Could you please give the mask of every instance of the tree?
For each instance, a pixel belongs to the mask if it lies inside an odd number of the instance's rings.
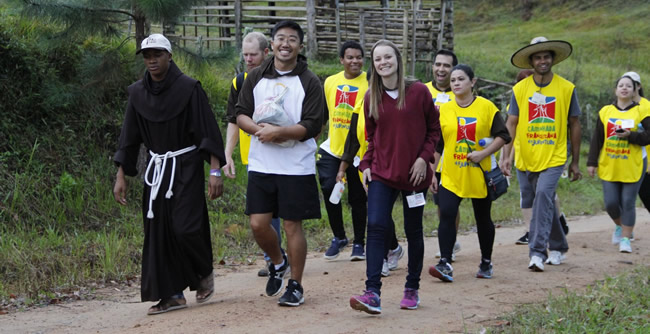
[[[65,27],[64,34],[69,37],[73,36],[84,37],[95,35],[102,35],[108,37],[121,36],[125,25],[132,19],[135,25],[135,35],[136,49],[140,48],[141,41],[148,35],[148,27],[152,22],[163,23],[171,22],[189,10],[196,0],[78,0],[23,0],[24,6],[24,14],[28,16],[45,18],[61,24]]]

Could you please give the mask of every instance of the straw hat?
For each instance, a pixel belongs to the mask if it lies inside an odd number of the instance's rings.
[[[543,51],[552,51],[556,54],[553,59],[553,65],[557,64],[569,57],[572,52],[572,46],[569,42],[558,40],[553,40],[549,41],[546,37],[536,37],[531,40],[530,44],[520,49],[513,54],[511,58],[511,63],[518,68],[527,69],[532,68],[529,62],[529,59],[532,54]]]

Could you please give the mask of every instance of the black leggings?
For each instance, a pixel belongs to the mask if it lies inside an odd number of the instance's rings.
[[[439,247],[441,251],[441,257],[450,261],[456,239],[457,230],[456,232],[455,221],[460,203],[462,199],[452,192],[448,190],[441,185],[438,192],[438,196],[440,211],[440,222],[438,232]],[[473,198],[472,201],[475,219],[477,223],[477,229],[482,258],[490,260],[491,258],[495,234],[495,229],[493,221],[491,219],[491,207],[492,201],[486,198],[480,199]]]
[[[638,193],[639,197],[641,200],[645,208],[650,212],[650,175],[646,174],[640,187]]]

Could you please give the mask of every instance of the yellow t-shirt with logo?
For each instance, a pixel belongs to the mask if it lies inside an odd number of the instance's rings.
[[[327,78],[324,83],[324,89],[325,97],[329,114],[329,130],[328,135],[330,151],[335,156],[340,158],[344,151],[345,142],[350,126],[351,118],[357,104],[357,101],[362,100],[368,88],[368,83],[366,79],[366,74],[364,71],[354,79],[346,79],[344,75],[344,70]]]
[[[467,159],[467,155],[470,151],[467,146],[471,146],[471,151],[480,151],[484,149],[477,144],[480,139],[490,137],[493,120],[498,109],[491,101],[478,96],[470,106],[462,108],[455,102],[443,104],[440,108],[440,123],[444,144],[443,156],[441,163],[441,185],[461,198],[484,198],[488,195],[483,172],[478,166]],[[494,154],[480,161],[481,166],[485,171],[489,171],[496,167],[496,161]]]
[[[639,104],[641,109],[644,110],[650,115],[650,101],[647,99],[643,97],[640,98]],[[648,163],[648,164],[646,172],[649,173],[650,173],[650,163]],[[650,145],[649,145],[647,146],[646,147],[646,152],[650,149]]]
[[[637,105],[626,111],[621,111],[613,105],[609,105],[602,108],[599,113],[599,117],[604,127],[604,131],[605,137],[603,146],[600,152],[598,163],[598,175],[603,180],[611,182],[618,182],[633,183],[638,181],[642,175],[643,171],[643,147],[635,144],[630,144],[627,139],[618,137],[615,130],[624,126],[625,120],[632,120],[633,128],[624,127],[634,132],[638,130],[638,125],[648,114],[646,110]]]
[[[243,165],[248,165],[248,156],[250,148],[251,135],[247,133],[240,128],[239,131],[239,138],[240,154],[241,160]],[[234,77],[232,83],[235,90],[241,89],[237,86],[237,77]],[[244,72],[244,81],[246,78],[248,73]]]
[[[513,87],[513,91],[519,110],[519,119],[517,127],[515,140],[521,149],[515,154],[521,157],[521,166],[517,165],[517,169],[538,172],[553,167],[564,165],[567,159],[567,144],[568,116],[571,99],[574,88],[573,84],[555,73],[550,83],[546,86],[540,88],[534,81],[532,75],[522,80]]]
[[[425,85],[429,90],[433,99],[434,104],[440,106],[445,103],[450,101],[454,101],[455,99],[455,95],[451,90],[447,92],[442,92],[435,88],[433,84],[433,81],[426,83]],[[441,94],[443,95],[438,95]]]

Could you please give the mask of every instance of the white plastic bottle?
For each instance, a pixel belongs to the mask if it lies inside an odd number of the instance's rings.
[[[483,138],[478,141],[478,145],[482,147],[486,147],[490,145],[493,141],[494,139],[491,137],[487,137]]]
[[[333,204],[337,204],[339,203],[343,193],[345,189],[345,180],[341,180],[340,182],[337,182],[329,198],[329,201]]]

